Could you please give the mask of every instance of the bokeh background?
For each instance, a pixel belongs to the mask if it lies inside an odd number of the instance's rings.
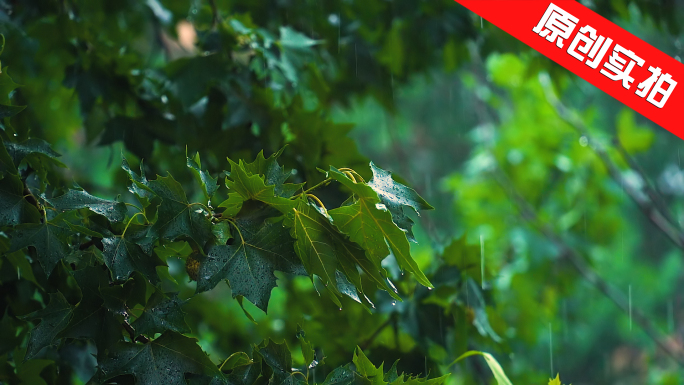
[[[201,194],[185,165],[185,154],[198,153],[215,177],[228,167],[225,159],[252,158],[262,149],[269,155],[286,145],[282,162],[310,180],[323,179],[316,167],[352,167],[367,176],[369,159],[412,186],[436,208],[418,218],[412,252],[437,288],[428,291],[387,263],[405,302],[378,293],[372,312],[348,300],[340,311],[327,297],[318,295],[309,278],[281,275],[266,314],[245,301],[253,323],[231,297],[228,284],[197,296],[183,266],[190,251],[182,242],[164,246],[172,289],[191,299],[184,309],[193,334],[216,362],[265,338],[285,339],[294,347],[299,324],[325,361],[314,369],[314,380],[320,383],[331,369],[350,360],[354,348],[361,345],[373,362],[391,365],[398,358],[401,371],[433,376],[450,373],[449,385],[495,383],[483,360],[475,357],[451,366],[451,361],[470,348],[494,354],[514,384],[544,384],[559,371],[564,384],[684,384],[684,264],[683,243],[684,142],[450,0],[206,0],[90,1],[0,0],[0,29],[6,40],[1,65],[21,86],[12,97],[15,102],[29,106],[16,122],[55,146],[69,170],[60,170],[63,179],[99,196],[129,200],[126,175],[119,167],[122,153],[135,165],[143,158],[149,175],[171,173],[199,198]],[[684,57],[684,0],[582,0],[585,5],[679,61]],[[86,356],[75,365],[74,383],[86,381],[95,369]],[[335,186],[320,190],[322,200],[336,201]],[[661,214],[667,225],[653,223],[654,213]]]

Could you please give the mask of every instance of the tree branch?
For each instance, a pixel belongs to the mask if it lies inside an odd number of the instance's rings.
[[[612,160],[603,146],[599,143],[592,140],[588,134],[588,130],[583,121],[573,114],[557,97],[552,89],[548,76],[540,76],[540,82],[544,90],[546,97],[549,102],[556,110],[559,116],[579,133],[589,139],[590,146],[605,166],[613,180],[620,184],[624,190],[649,220],[659,229],[680,249],[684,250],[684,233],[669,219],[669,215],[656,205],[653,197],[658,195],[653,191],[648,191],[651,187],[647,187],[647,193],[635,187],[626,181],[618,167]],[[643,181],[647,184],[647,180]]]
[[[497,169],[499,171],[494,173],[497,182],[503,190],[516,205],[522,216],[526,220],[557,247],[561,252],[561,258],[567,259],[583,278],[616,304],[620,309],[626,313],[630,312],[630,308],[624,294],[619,290],[600,277],[580,254],[577,250],[570,246],[547,224],[541,222],[535,210],[517,191],[506,175],[501,171]],[[637,309],[632,308],[631,313],[633,319],[641,328],[664,352],[675,360],[680,366],[684,366],[684,358],[665,343],[663,338],[646,316]]]

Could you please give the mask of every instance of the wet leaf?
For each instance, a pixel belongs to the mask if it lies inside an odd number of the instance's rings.
[[[45,308],[21,318],[33,320],[38,319],[42,320],[29,334],[29,340],[27,346],[26,359],[30,359],[36,355],[41,349],[49,345],[53,344],[57,336],[68,324],[73,314],[74,307],[68,303],[66,299],[62,293],[59,292],[55,293],[50,293],[50,300],[48,304]]]

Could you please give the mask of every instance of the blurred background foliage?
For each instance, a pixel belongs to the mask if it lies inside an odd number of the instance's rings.
[[[684,187],[680,140],[450,0],[276,0],[270,1],[192,0],[102,1],[80,0],[0,0],[0,27],[7,40],[2,57],[3,71],[22,86],[13,93],[13,103],[29,107],[12,120],[18,135],[40,137],[53,144],[68,167],[50,181],[55,186],[77,183],[95,195],[113,198],[125,192],[127,176],[118,166],[121,152],[134,164],[144,159],[148,176],[169,172],[200,200],[202,195],[185,166],[185,154],[200,152],[204,166],[216,177],[227,168],[226,157],[252,159],[262,148],[268,155],[287,145],[280,161],[297,171],[293,182],[324,179],[315,167],[351,167],[369,179],[368,159],[413,185],[437,210],[416,218],[414,255],[436,288],[429,291],[388,263],[404,302],[378,293],[372,312],[347,300],[341,310],[324,296],[318,296],[307,278],[281,275],[266,314],[246,301],[244,305],[256,322],[250,321],[225,284],[198,296],[183,267],[190,250],[182,241],[161,249],[185,299],[188,323],[203,349],[216,361],[269,337],[295,343],[298,323],[325,362],[313,370],[314,381],[321,382],[332,368],[347,362],[358,344],[374,363],[399,361],[401,371],[435,376],[451,372],[448,384],[490,384],[494,381],[483,360],[476,358],[449,364],[469,348],[492,352],[515,384],[544,384],[559,371],[565,383],[582,384],[681,384],[684,347],[683,251],[642,213],[644,205],[657,207],[681,233]],[[684,0],[584,0],[584,4],[678,60],[684,57]],[[74,352],[73,361],[59,364],[73,368],[73,382],[85,382],[93,372],[92,348]],[[334,185],[320,190],[323,201],[337,202],[340,193]],[[587,266],[596,276],[579,273],[576,266]]]

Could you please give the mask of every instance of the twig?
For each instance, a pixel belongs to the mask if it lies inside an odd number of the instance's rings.
[[[625,180],[616,164],[611,159],[606,150],[600,143],[590,140],[591,147],[607,169],[612,178],[618,183],[623,186],[624,190],[649,220],[667,236],[680,249],[684,250],[684,233],[668,219],[668,215],[662,212],[648,195],[635,187]],[[581,119],[577,118],[557,97],[551,88],[550,80],[546,77],[540,75],[540,80],[548,101],[556,110],[559,116],[564,120],[580,134],[590,139],[587,128],[584,124]]]
[[[515,189],[513,185],[502,171],[498,170],[494,175],[501,188],[516,204],[522,216],[526,220],[555,245],[561,252],[561,258],[567,259],[580,274],[586,280],[611,300],[622,310],[627,313],[631,310],[624,294],[599,276],[580,254],[577,250],[570,246],[547,224],[541,222],[535,210]],[[663,351],[674,359],[680,366],[684,366],[684,358],[664,342],[662,337],[646,316],[637,309],[632,308],[631,313],[634,320],[642,329]]]

